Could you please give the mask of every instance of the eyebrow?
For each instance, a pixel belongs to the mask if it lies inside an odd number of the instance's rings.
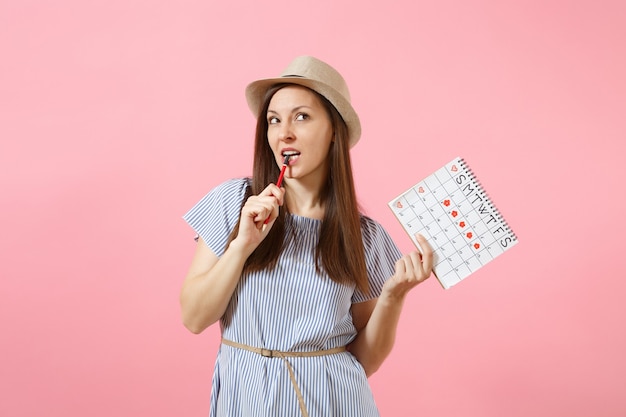
[[[296,107],[291,110],[291,113],[295,113],[303,109],[308,109],[312,110],[312,107],[305,105],[301,105]],[[276,111],[268,108],[267,112],[269,113],[280,114]]]

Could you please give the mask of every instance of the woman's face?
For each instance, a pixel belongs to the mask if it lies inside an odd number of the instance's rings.
[[[308,182],[312,181],[322,183],[326,180],[328,169],[327,159],[333,136],[333,129],[328,113],[319,98],[312,92],[306,88],[298,86],[286,86],[276,92],[270,101],[267,114],[268,128],[267,135],[269,144],[274,154],[276,162],[279,166],[283,163],[285,153],[294,155],[289,159],[289,167],[285,174],[286,180],[291,179]]]

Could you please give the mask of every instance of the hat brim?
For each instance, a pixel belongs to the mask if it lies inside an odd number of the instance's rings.
[[[301,77],[287,77],[282,77],[259,80],[251,83],[247,86],[245,92],[248,105],[255,117],[259,117],[264,98],[268,90],[273,86],[279,84],[292,84],[304,86],[324,96],[337,110],[347,125],[349,138],[349,146],[352,147],[357,143],[361,135],[361,127],[358,115],[348,100],[333,88],[319,81]]]

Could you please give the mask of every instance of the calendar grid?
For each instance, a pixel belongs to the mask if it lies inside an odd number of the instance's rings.
[[[415,245],[419,247],[415,234],[422,234],[434,248],[434,272],[443,287],[447,289],[457,284],[516,244],[518,240],[516,236],[493,204],[464,159],[457,157],[399,196],[389,202],[389,206]]]

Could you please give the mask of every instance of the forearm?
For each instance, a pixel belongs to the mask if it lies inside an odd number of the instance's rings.
[[[190,272],[181,290],[180,299],[183,324],[193,333],[199,333],[219,320],[224,313],[239,281],[245,262],[249,254],[241,249],[232,242],[230,246],[211,269],[205,272],[197,273]]]
[[[357,337],[350,346],[350,352],[354,355],[364,368],[367,375],[369,376],[376,372],[390,353],[394,344],[398,324],[404,301],[404,296],[396,297],[383,292],[377,301],[373,311],[365,327],[358,333]]]

